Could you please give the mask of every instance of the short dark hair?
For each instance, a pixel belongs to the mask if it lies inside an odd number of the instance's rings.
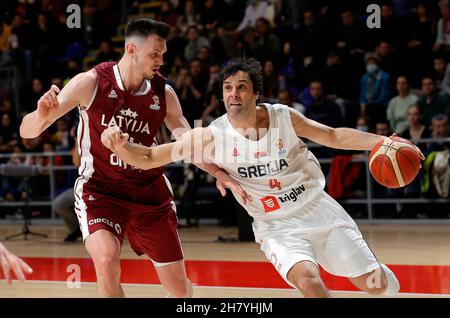
[[[130,37],[135,36],[146,38],[151,35],[157,35],[164,39],[168,37],[170,29],[170,26],[165,23],[156,21],[148,18],[135,18],[137,19],[130,20],[127,24],[125,30],[125,37],[126,39]]]
[[[238,57],[232,60],[223,68],[219,74],[219,79],[221,94],[223,93],[222,88],[224,80],[240,71],[242,71],[248,74],[253,86],[254,94],[262,92],[263,81],[262,74],[262,68],[260,62],[253,58]]]

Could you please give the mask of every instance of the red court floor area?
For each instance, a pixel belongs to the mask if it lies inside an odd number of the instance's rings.
[[[193,284],[201,286],[245,287],[262,288],[290,288],[278,274],[269,262],[216,261],[186,260],[186,265],[189,276]],[[399,279],[401,286],[400,292],[407,293],[450,294],[450,266],[418,265],[388,265]],[[29,280],[64,281],[73,273],[74,264],[80,266],[81,282],[95,282],[95,270],[91,260],[83,258],[53,258],[25,257],[24,260],[33,267],[34,273],[29,276]],[[121,283],[148,284],[158,284],[159,282],[153,266],[149,260],[126,259],[121,261],[122,266]],[[346,278],[333,276],[322,270],[322,277],[329,290],[352,291],[357,290]]]

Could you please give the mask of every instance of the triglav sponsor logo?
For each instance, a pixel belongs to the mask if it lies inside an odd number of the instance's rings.
[[[267,213],[272,212],[281,208],[278,201],[276,197],[272,196],[267,196],[260,199],[263,205],[264,211]]]
[[[292,190],[288,193],[284,194],[284,196],[278,197],[282,203],[289,202],[289,201],[296,202],[298,197],[305,191],[305,187],[303,184],[299,186],[299,187],[291,189]]]

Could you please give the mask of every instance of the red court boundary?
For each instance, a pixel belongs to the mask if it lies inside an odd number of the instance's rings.
[[[186,266],[189,277],[194,285],[207,286],[238,287],[267,288],[290,288],[278,274],[270,263],[266,262],[186,260]],[[400,292],[407,293],[450,294],[450,266],[420,265],[388,265],[399,279],[401,286]],[[29,280],[42,281],[65,281],[73,272],[68,265],[75,264],[81,267],[81,282],[96,282],[95,272],[92,260],[85,258],[57,258],[25,257],[23,259],[34,269],[34,273],[28,277]],[[160,284],[152,263],[143,259],[121,259],[122,269],[121,282],[137,284]],[[321,275],[329,290],[354,291],[358,290],[346,278],[333,276],[321,270]]]

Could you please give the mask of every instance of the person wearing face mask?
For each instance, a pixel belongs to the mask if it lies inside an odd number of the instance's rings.
[[[374,122],[386,119],[386,111],[389,100],[391,96],[391,92],[390,75],[379,68],[377,59],[373,54],[367,55],[365,60],[366,66],[366,72],[362,77],[360,83],[360,95],[359,102],[361,111],[361,115],[368,115]]]

